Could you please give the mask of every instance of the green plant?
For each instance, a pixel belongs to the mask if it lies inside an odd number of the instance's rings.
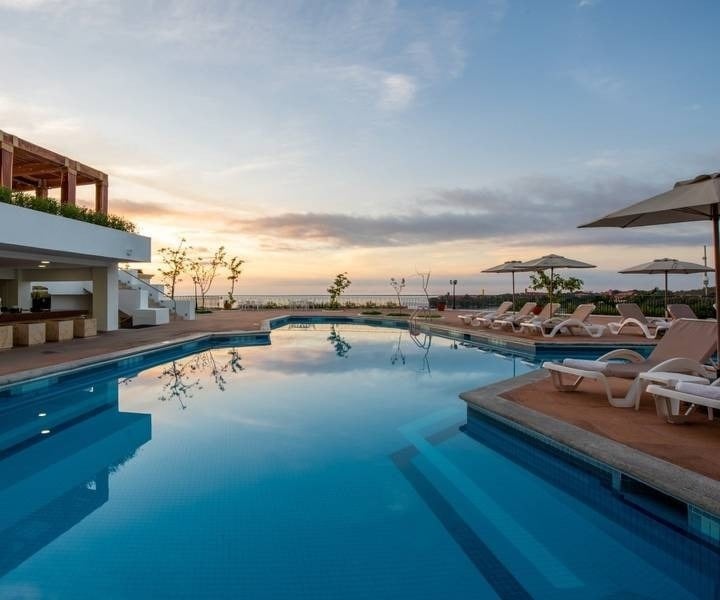
[[[228,294],[228,301],[231,307],[235,303],[234,294],[234,290],[236,283],[242,272],[242,265],[246,262],[238,257],[233,257],[225,263],[225,265],[230,273],[227,278],[231,283],[231,288]]]
[[[406,284],[405,278],[403,277],[398,280],[391,276],[390,280],[390,284],[394,291],[397,297],[397,306],[400,307],[402,306],[401,301],[401,293],[404,288]]]
[[[337,274],[331,285],[327,289],[327,291],[330,295],[330,301],[329,305],[331,309],[335,309],[339,307],[338,299],[342,294],[352,283],[347,276],[347,272]]]
[[[132,233],[136,231],[136,226],[128,220],[116,215],[108,215],[75,205],[63,204],[54,199],[41,197],[21,192],[13,192],[8,188],[0,187],[0,202],[16,206],[85,222]]]
[[[226,253],[224,246],[220,246],[211,258],[196,257],[190,260],[189,265],[192,276],[193,283],[200,292],[202,307],[205,308],[205,298],[212,284],[217,272],[217,269],[224,264]]]
[[[365,310],[367,311],[363,311],[359,314],[364,315],[380,315],[384,314],[380,311],[376,310]]]
[[[176,284],[183,280],[179,277],[188,269],[189,261],[187,253],[192,247],[185,246],[186,239],[182,237],[180,242],[176,248],[163,247],[159,251],[163,264],[159,271],[162,280],[170,286],[170,297],[174,299]]]
[[[581,290],[583,286],[583,281],[575,277],[563,277],[557,274],[553,274],[552,278],[544,270],[539,272],[530,274],[530,288],[537,291],[547,291],[551,297],[555,292],[575,292]]]

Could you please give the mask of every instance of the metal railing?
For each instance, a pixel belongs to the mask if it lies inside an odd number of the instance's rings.
[[[172,312],[177,314],[177,310],[176,299],[172,297],[159,288],[138,277],[132,273],[125,269],[119,268],[123,273],[136,280],[141,284],[156,291],[159,295],[163,296],[172,302]]]
[[[321,309],[330,307],[330,298],[329,294],[308,295],[271,294],[269,295],[251,295],[237,296],[234,307],[247,310],[285,308],[298,310]],[[339,306],[343,308],[369,308],[398,309],[397,296],[391,295],[343,295],[338,300]],[[216,309],[223,308],[227,295],[205,295],[205,308]],[[402,306],[405,307],[422,303],[427,304],[427,298],[423,295],[401,295]],[[198,306],[202,306],[202,300],[200,296],[176,296],[176,300],[184,300],[197,301]]]
[[[616,302],[636,302],[647,316],[663,316],[665,312],[664,294],[640,294],[616,299],[606,294],[578,294],[561,294],[554,297],[554,301],[560,302],[560,313],[572,313],[579,304],[592,303],[596,305],[595,314],[606,315],[617,315]],[[238,296],[234,307],[244,310],[274,309],[307,310],[328,308],[330,301],[329,295],[293,295],[271,294]],[[342,295],[338,301],[341,308],[376,308],[390,310],[399,310],[396,295]],[[699,318],[710,318],[716,315],[713,307],[714,297],[697,294],[670,294],[667,302],[671,304],[688,304]],[[455,305],[457,310],[475,310],[496,308],[504,301],[512,300],[511,294],[455,296]],[[411,310],[420,307],[428,307],[428,301],[425,295],[401,295],[402,308]],[[520,293],[515,295],[515,304],[518,309],[525,301],[533,301],[543,305],[549,300],[546,293]],[[205,308],[221,309],[228,297],[221,295],[207,295],[205,299]],[[438,301],[452,307],[452,296],[430,296],[430,308],[436,308]],[[195,296],[176,296],[176,300],[196,300]],[[198,295],[197,301],[200,306],[201,300]]]

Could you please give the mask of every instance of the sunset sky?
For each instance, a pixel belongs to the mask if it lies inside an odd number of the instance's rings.
[[[708,223],[630,230],[577,230],[577,225],[668,188],[674,181],[720,170],[720,79],[718,75],[720,4],[714,0],[487,0],[447,2],[400,1],[212,1],[0,0],[1,49],[0,128],[108,172],[110,176],[110,210],[136,221],[142,234],[152,236],[154,250],[184,238],[206,253],[221,244],[248,261],[239,285],[241,293],[322,293],[337,272],[348,271],[353,284],[348,293],[391,293],[389,277],[408,277],[408,292],[420,291],[416,270],[432,270],[431,290],[444,294],[449,277],[459,279],[458,292],[506,291],[509,278],[479,272],[507,259],[528,259],[552,252],[597,264],[599,269],[577,273],[590,289],[662,285],[661,277],[616,275],[615,270],[665,256],[701,263],[703,245],[711,242]],[[672,287],[700,287],[701,276],[672,278]]]

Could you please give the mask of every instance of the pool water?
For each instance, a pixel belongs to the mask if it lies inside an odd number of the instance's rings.
[[[18,387],[0,395],[0,597],[23,598],[663,598],[718,597],[718,554],[712,546],[687,534],[676,522],[613,490],[608,474],[566,459],[488,419],[458,399],[457,393],[533,370],[537,366],[520,357],[505,356],[443,338],[365,325],[290,325],[272,332],[272,346],[199,348],[189,356],[173,349],[149,361],[131,360],[100,372]]]

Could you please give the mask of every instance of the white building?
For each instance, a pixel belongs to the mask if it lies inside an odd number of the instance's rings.
[[[151,238],[120,230],[0,202],[0,306],[31,310],[33,285],[42,284],[51,287],[53,282],[73,282],[78,296],[73,304],[55,307],[61,309],[89,307],[100,331],[110,331],[118,328],[119,296],[118,263],[149,262],[151,257]],[[0,187],[33,193],[40,198],[47,197],[48,189],[59,188],[61,204],[75,204],[76,185],[95,185],[96,196],[95,211],[108,214],[107,176],[103,173],[21,139],[0,131]],[[167,321],[167,316],[161,316],[153,324]],[[78,289],[84,281],[92,284]],[[167,315],[167,308],[157,309]]]

